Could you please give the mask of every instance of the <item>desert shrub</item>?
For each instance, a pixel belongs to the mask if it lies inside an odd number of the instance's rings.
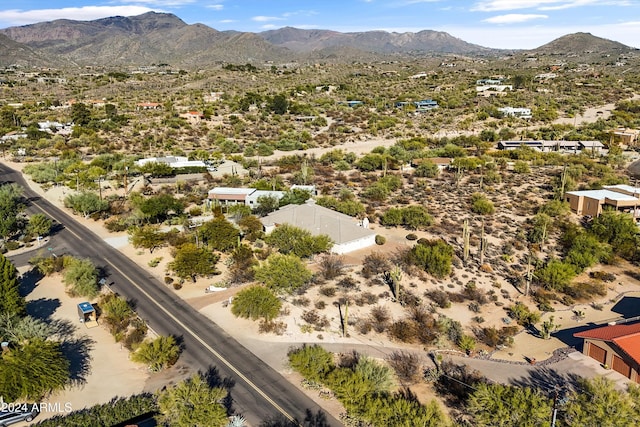
[[[164,283],[167,285],[171,285],[174,281],[173,277],[169,276],[165,276],[164,279]]]
[[[589,273],[590,277],[595,280],[600,280],[604,282],[612,282],[616,280],[616,276],[614,274],[603,271],[595,271]]]
[[[437,393],[445,398],[448,404],[452,406],[457,406],[464,402],[473,391],[475,386],[480,383],[487,383],[488,381],[479,371],[473,370],[466,365],[462,364],[456,364],[451,361],[443,361],[440,365],[440,372],[444,375],[438,375],[435,387]]]
[[[415,322],[407,319],[403,319],[392,323],[388,329],[388,334],[391,339],[394,340],[406,343],[412,343],[416,341],[418,332]]]
[[[426,244],[416,244],[410,251],[408,257],[410,263],[423,269],[430,274],[437,278],[443,278],[447,276],[451,273],[451,267],[453,255],[453,248],[442,240],[437,239],[428,241]]]
[[[520,325],[525,327],[533,325],[540,321],[540,312],[532,312],[526,305],[519,301],[512,305],[507,308],[508,315],[513,319]]]
[[[406,239],[412,241],[414,241],[418,239],[418,236],[416,234],[412,233],[411,233],[407,235],[406,234]]]
[[[488,302],[487,297],[485,291],[478,288],[475,282],[469,282],[464,288],[462,293],[466,299],[476,302],[480,304],[485,304]]]
[[[319,265],[320,271],[322,275],[326,280],[330,280],[339,276],[343,274],[345,267],[344,260],[342,257],[335,255],[326,255],[321,258]]]
[[[494,348],[501,346],[510,346],[514,338],[511,338],[518,332],[518,328],[514,326],[508,326],[500,329],[493,327],[484,327],[475,331],[476,337],[482,342],[488,346]]]
[[[310,303],[311,302],[309,298],[305,297],[301,297],[297,298],[294,298],[291,302],[294,306],[305,307],[307,307]]]
[[[124,218],[120,217],[116,217],[106,220],[104,223],[105,228],[110,232],[122,232],[127,230],[129,226],[128,222]]]
[[[255,285],[242,290],[237,293],[232,303],[231,311],[236,317],[249,318],[253,320],[263,319],[270,321],[276,318],[280,311],[282,304],[279,298],[268,288],[259,285]]]
[[[444,291],[437,289],[433,289],[425,292],[424,296],[430,299],[440,308],[447,308],[451,307],[451,302],[449,299],[449,294]]]
[[[419,356],[413,353],[402,351],[395,351],[386,358],[387,362],[395,372],[399,380],[404,384],[412,384],[418,380],[422,371],[422,362]]]
[[[578,282],[580,283],[575,283],[569,286],[564,289],[564,293],[576,300],[588,300],[596,296],[605,296],[607,292],[605,284],[600,282]]]
[[[259,323],[259,333],[273,333],[277,335],[283,335],[286,330],[287,326],[286,322],[262,319]]]
[[[319,310],[322,310],[326,308],[326,302],[324,301],[316,301],[314,305],[315,308]]]
[[[302,347],[289,351],[288,356],[289,362],[292,368],[301,374],[302,376],[311,381],[322,382],[329,372],[335,369],[335,365],[333,359],[333,355],[318,345],[303,345]]]
[[[338,286],[346,290],[352,290],[356,288],[358,284],[356,280],[351,277],[345,277],[338,282],[337,285]]]
[[[384,332],[387,328],[391,319],[389,311],[386,307],[380,306],[376,306],[371,309],[370,316],[373,328],[376,332],[380,333]]]
[[[381,274],[391,269],[391,264],[389,258],[385,254],[378,252],[373,252],[366,256],[363,261],[363,266],[362,273],[365,278],[369,278],[375,275]]]
[[[336,287],[332,286],[325,286],[320,288],[319,293],[327,297],[332,297],[336,295],[336,291],[337,291]]]
[[[375,243],[378,245],[383,245],[386,243],[386,239],[384,236],[380,235],[376,235],[375,238]]]
[[[459,322],[444,316],[441,316],[438,320],[438,327],[441,332],[453,343],[457,343],[460,338],[463,334],[462,324]]]

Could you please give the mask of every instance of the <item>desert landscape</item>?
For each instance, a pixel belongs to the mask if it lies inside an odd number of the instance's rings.
[[[470,44],[463,53],[373,52],[345,61],[344,46],[293,58],[278,44],[297,31],[220,39],[219,55],[186,47],[171,65],[155,57],[152,64],[136,64],[123,52],[116,63],[106,61],[110,48],[91,65],[54,68],[9,64],[0,69],[0,139],[3,166],[20,172],[37,197],[27,197],[15,181],[0,184],[2,266],[6,265],[0,319],[4,361],[27,373],[26,350],[57,368],[59,373],[21,380],[0,368],[10,399],[38,400],[82,412],[61,420],[68,410],[42,412],[36,421],[46,426],[109,413],[103,424],[136,423],[231,426],[324,425],[495,425],[501,410],[477,402],[503,400],[510,413],[543,425],[560,400],[561,425],[598,425],[585,410],[584,396],[605,392],[630,426],[640,413],[633,403],[640,366],[614,339],[601,332],[635,329],[640,285],[637,219],[640,215],[637,169],[640,116],[640,81],[632,70],[640,64],[636,50],[584,33],[565,36],[537,49],[525,51],[478,51]],[[195,29],[171,15],[151,13],[121,22],[144,23],[136,37],[156,40],[155,56],[169,48],[159,40]],[[50,202],[119,253],[110,260],[84,246],[80,231],[50,219],[40,200]],[[107,29],[99,23],[56,22],[41,25],[43,31],[74,31],[83,47],[86,28],[127,46],[126,26]],[[29,26],[6,32],[30,48],[57,53],[58,40],[44,47],[33,43],[44,34]],[[97,312],[98,328],[79,323],[77,305],[85,301]],[[273,58],[246,63],[226,57],[232,50]],[[76,46],[65,54],[79,65],[89,60]],[[193,417],[181,424],[179,407],[193,407]],[[226,37],[198,26],[202,39]],[[532,403],[526,410],[512,404],[521,398]],[[270,395],[262,389],[275,384],[279,391]],[[24,47],[24,61],[36,61]],[[231,339],[244,347],[235,353]]]

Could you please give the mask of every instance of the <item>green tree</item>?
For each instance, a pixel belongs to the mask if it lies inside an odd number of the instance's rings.
[[[135,227],[129,230],[130,236],[130,241],[135,248],[143,248],[148,249],[152,253],[156,248],[160,248],[166,244],[166,234],[160,231],[158,226],[152,225],[144,225],[140,227]]]
[[[149,222],[161,222],[168,217],[169,213],[173,212],[176,215],[181,215],[184,210],[184,203],[173,196],[169,194],[161,194],[159,195],[150,197],[142,200],[139,206],[140,211]]]
[[[11,314],[7,312],[0,312],[0,336],[3,340],[15,343],[21,345],[27,342],[35,339],[46,340],[55,332],[53,327],[49,324],[39,319],[34,318],[28,315],[24,316],[15,314]]]
[[[226,252],[232,250],[237,247],[240,235],[240,230],[223,217],[218,217],[214,219],[206,222],[200,227],[199,231],[203,238],[209,248],[223,252]]]
[[[71,113],[71,118],[74,124],[80,126],[85,126],[90,123],[92,118],[90,109],[84,103],[79,102],[72,104]]]
[[[436,178],[439,174],[440,170],[437,164],[432,161],[427,159],[423,161],[416,167],[413,174],[417,177],[432,178]]]
[[[114,335],[126,329],[129,325],[129,323],[135,314],[127,300],[115,294],[110,293],[103,297],[100,302],[100,307],[103,313],[102,318],[110,327],[111,333]]]
[[[410,254],[410,259],[411,263],[420,267],[433,276],[439,278],[443,278],[447,276],[451,273],[451,266],[453,255],[453,248],[441,239],[427,240],[425,239],[411,249]]]
[[[610,244],[614,253],[619,255],[627,259],[633,259],[637,257],[637,250],[638,228],[632,216],[612,210],[605,210],[600,216],[594,219],[591,227],[591,231],[599,240]]]
[[[309,271],[300,258],[292,254],[284,254],[276,253],[271,255],[260,265],[254,268],[256,281],[263,283],[276,292],[280,291],[291,292],[299,288],[310,280],[313,274]]]
[[[22,209],[20,201],[22,197],[23,188],[17,184],[11,183],[13,184],[4,184],[0,185],[0,237],[5,238],[13,234],[18,228],[18,224],[17,215]]]
[[[357,409],[357,414],[370,423],[374,427],[385,427],[389,426],[406,427],[412,427],[416,426],[427,427],[445,427],[451,424],[434,399],[424,406],[417,399],[407,396],[402,393],[396,393],[392,394],[382,393],[380,394],[369,394],[361,403],[360,408]]]
[[[412,230],[422,229],[422,228],[430,226],[433,222],[433,218],[429,214],[424,206],[420,205],[412,205],[403,209],[402,214],[403,220],[403,224],[408,228]]]
[[[474,193],[471,198],[472,205],[471,206],[471,211],[477,214],[482,215],[490,215],[494,213],[495,209],[494,204],[481,193]]]
[[[282,224],[274,229],[270,234],[266,236],[265,241],[269,244],[276,247],[281,253],[290,254],[290,253],[302,258],[309,257],[314,254],[326,252],[331,248],[332,242],[328,235],[323,234],[314,236],[309,231],[287,224]]]
[[[45,215],[40,213],[38,213],[33,215],[29,218],[29,222],[26,228],[26,232],[31,235],[39,236],[43,237],[49,235],[53,224],[52,220]]]
[[[72,296],[80,296],[88,298],[94,298],[99,294],[98,271],[90,259],[84,259],[69,257],[65,258],[65,267],[63,275],[63,281],[67,287],[67,292]]]
[[[208,249],[204,248],[198,248],[194,243],[185,243],[175,250],[174,259],[168,264],[168,268],[173,271],[179,277],[183,279],[190,278],[194,283],[198,276],[209,276],[217,273],[216,264],[219,260],[219,256],[215,254]]]
[[[475,390],[468,399],[467,409],[473,418],[473,425],[480,427],[510,427],[514,426],[529,427],[539,427],[550,426],[550,417],[552,406],[551,400],[544,396],[540,392],[529,387],[517,387],[499,384],[478,383]]]
[[[226,409],[223,403],[228,393],[226,389],[219,387],[210,387],[201,375],[195,375],[173,386],[160,391],[157,396],[159,415],[159,421],[167,426],[186,427],[202,426],[213,427],[222,427],[228,424]]]
[[[166,163],[154,162],[148,162],[143,165],[139,170],[143,173],[148,174],[152,177],[170,177],[176,175],[175,169]]]
[[[291,204],[295,204],[300,205],[304,203],[311,198],[311,191],[295,188],[293,190],[287,191],[279,201],[279,206],[285,206]]]
[[[634,397],[638,398],[638,385],[630,385],[629,393],[617,390],[613,381],[603,377],[596,377],[592,379],[580,379],[578,388],[569,396],[569,400],[564,409],[564,420],[567,426],[597,426],[624,427],[638,424],[640,417],[640,403]]]
[[[359,408],[367,395],[372,392],[373,385],[363,376],[346,367],[341,367],[333,370],[329,373],[324,381],[343,405],[348,412],[353,412]]]
[[[244,235],[244,238],[252,242],[264,235],[263,230],[263,226],[259,219],[254,215],[248,215],[243,217],[238,221],[238,225]]]
[[[19,292],[19,286],[18,273],[13,263],[1,254],[0,255],[0,314],[16,315],[20,316],[26,314],[26,303],[24,297],[21,296]]]
[[[109,209],[109,203],[105,200],[101,200],[97,194],[90,192],[84,192],[76,194],[69,194],[64,200],[65,207],[71,208],[76,213],[81,213],[86,218],[94,213],[106,211]]]
[[[249,318],[252,320],[264,319],[270,321],[277,317],[280,311],[282,305],[280,299],[269,289],[263,286],[258,285],[254,285],[237,293],[233,300],[231,311],[236,317]]]
[[[335,367],[332,354],[317,344],[311,345],[306,344],[301,347],[289,351],[288,356],[289,363],[291,367],[305,378],[311,381],[322,383],[326,377]]]
[[[357,374],[366,380],[371,386],[371,392],[384,393],[388,393],[396,387],[393,370],[387,365],[380,363],[369,357],[360,355],[354,370]]]
[[[178,359],[180,352],[180,348],[173,336],[158,336],[156,339],[143,342],[131,356],[132,361],[146,364],[150,370],[156,372],[173,365]]]
[[[561,291],[568,287],[576,274],[575,267],[569,264],[556,259],[552,259],[547,262],[545,266],[539,269],[535,272],[535,276],[537,279],[545,288],[555,290]]]
[[[278,197],[271,195],[264,195],[266,196],[261,196],[257,198],[257,205],[254,210],[256,215],[263,216],[268,214],[278,209],[280,205],[280,201]]]
[[[273,112],[278,115],[281,115],[286,113],[289,107],[289,103],[285,95],[281,94],[278,94],[273,97],[270,107]]]
[[[39,399],[54,390],[62,389],[69,379],[69,362],[62,353],[61,343],[39,339],[33,339],[25,344],[12,349],[8,352],[0,353],[0,394],[6,402],[12,402],[21,398],[26,399]]]
[[[577,272],[579,272],[600,262],[607,259],[611,254],[611,247],[605,243],[600,242],[594,235],[585,232],[581,232],[571,239],[571,246],[566,254],[565,261],[574,266]]]

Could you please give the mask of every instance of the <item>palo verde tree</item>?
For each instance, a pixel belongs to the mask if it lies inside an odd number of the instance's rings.
[[[199,228],[198,232],[207,246],[211,249],[223,252],[226,252],[232,250],[237,247],[240,236],[240,230],[223,217],[218,217],[206,222]]]
[[[0,186],[0,237],[5,238],[12,235],[18,228],[17,214],[22,210],[22,206],[20,202],[22,197],[23,188],[16,184],[4,184]]]
[[[228,394],[227,390],[221,387],[211,387],[201,375],[195,375],[173,386],[160,391],[157,396],[159,420],[162,424],[167,426],[186,427],[199,426],[222,427],[228,424],[227,412],[223,402]]]
[[[274,253],[267,258],[262,264],[254,268],[255,274],[255,279],[277,292],[292,292],[302,286],[310,280],[312,276],[312,272],[306,267],[299,257],[293,254],[286,254]]]
[[[473,418],[473,425],[483,427],[508,427],[515,426],[530,427],[549,426],[552,406],[551,400],[543,395],[537,390],[527,387],[517,387],[508,385],[479,383],[467,402],[467,409]]]
[[[176,275],[182,279],[190,278],[194,283],[198,276],[209,276],[217,273],[216,264],[219,259],[218,255],[205,248],[198,248],[194,243],[185,243],[176,249],[174,253],[174,260],[168,264],[168,268],[176,273]]]
[[[130,229],[130,241],[135,248],[143,248],[148,249],[151,254],[154,250],[163,246],[166,244],[166,234],[160,231],[158,226],[154,225],[143,225],[143,226]]]
[[[276,318],[280,312],[281,302],[279,298],[269,289],[263,286],[258,285],[254,285],[237,293],[233,300],[231,311],[236,317],[249,318],[253,320],[263,319],[270,321]]]
[[[89,298],[95,298],[99,292],[98,273],[97,269],[91,260],[69,257],[64,257],[65,267],[63,277],[63,281],[67,287],[67,292],[72,296],[79,296]]]
[[[17,271],[15,267],[4,255],[0,254],[0,314],[18,315],[20,316],[26,313],[26,304],[24,299],[19,292],[19,283]]]
[[[329,236],[323,234],[314,236],[308,231],[288,224],[283,224],[277,227],[266,237],[265,241],[269,244],[276,247],[282,254],[293,254],[302,258],[309,257],[314,254],[326,252],[331,248],[332,242]]]

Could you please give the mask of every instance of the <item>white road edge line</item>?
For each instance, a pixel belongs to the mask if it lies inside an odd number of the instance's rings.
[[[105,258],[104,260],[122,275],[161,310],[185,330],[211,353],[226,365],[230,369],[248,384],[252,388],[257,392],[278,411],[290,421],[296,422],[295,418],[290,415],[257,386],[226,359],[177,318],[169,311],[152,297],[138,284],[109,260]],[[31,202],[47,216],[53,216],[35,202]],[[79,240],[83,240],[72,230],[66,227],[66,230],[76,237]],[[60,224],[64,223],[58,219],[54,217]],[[77,225],[84,227],[81,223]]]

